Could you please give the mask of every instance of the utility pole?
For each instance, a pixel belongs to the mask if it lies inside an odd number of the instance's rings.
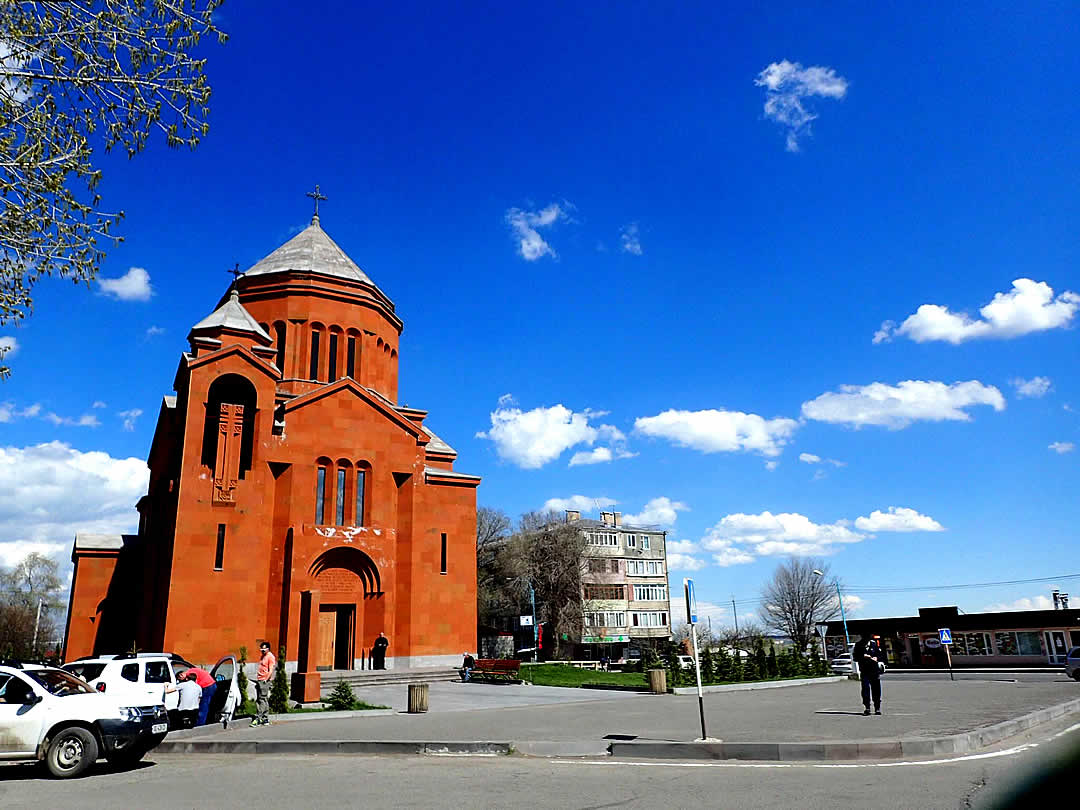
[[[737,639],[739,634],[738,625],[737,612],[735,599],[733,597],[731,601],[732,605],[736,637]]]
[[[35,623],[32,646],[32,657],[37,657],[37,647],[41,613],[44,601],[43,597],[39,597],[36,615]]]

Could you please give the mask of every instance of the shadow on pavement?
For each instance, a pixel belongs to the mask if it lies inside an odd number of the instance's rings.
[[[20,781],[55,781],[60,782],[69,780],[57,779],[51,775],[43,763],[22,763],[0,764],[0,783]],[[133,772],[154,767],[156,763],[152,761],[142,761],[129,765],[119,766],[109,763],[105,760],[99,760],[81,776],[72,781],[105,777],[111,774]]]

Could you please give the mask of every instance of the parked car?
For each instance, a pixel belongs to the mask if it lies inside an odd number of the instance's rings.
[[[138,761],[161,742],[168,730],[166,710],[162,703],[139,704],[122,695],[98,692],[77,676],[58,668],[12,662],[0,663],[0,761],[43,761],[54,777],[68,778],[80,775],[103,754],[112,763],[130,764]]]
[[[1080,646],[1076,646],[1069,650],[1066,657],[1065,672],[1066,675],[1080,682]]]
[[[687,655],[679,655],[678,659],[683,670],[684,669],[694,669],[694,660],[693,656]]]
[[[179,695],[177,689],[177,672],[186,670],[190,665],[184,666],[178,670],[172,659],[164,654],[126,654],[113,656],[85,657],[65,665],[62,669],[83,679],[98,691],[115,695],[141,705],[163,703],[170,712],[178,709]]]
[[[857,672],[856,666],[850,654],[843,654],[833,659],[829,662],[830,669],[833,673],[844,675],[855,673]]]

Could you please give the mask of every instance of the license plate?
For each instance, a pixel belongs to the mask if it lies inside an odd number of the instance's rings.
[[[166,733],[168,728],[168,723],[159,723],[157,724],[153,724],[151,728],[151,733],[154,734]]]

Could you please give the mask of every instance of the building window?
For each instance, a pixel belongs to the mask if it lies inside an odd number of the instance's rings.
[[[610,559],[610,572],[614,573],[618,573],[620,569],[619,568],[619,559]]]
[[[447,572],[447,533],[441,533],[441,563],[440,572],[445,575]]]
[[[217,538],[215,555],[214,570],[218,571],[223,570],[223,564],[226,530],[226,524],[219,524],[217,528]]]
[[[651,611],[649,612],[631,612],[631,626],[636,627],[667,627],[667,613],[662,611]]]
[[[585,614],[584,618],[584,622],[587,627],[602,627],[606,628],[615,627],[626,627],[626,616],[625,612],[617,611],[611,612],[590,612]]]
[[[668,599],[666,585],[635,585],[633,587],[634,600],[651,601],[658,601]]]
[[[635,560],[627,560],[627,575],[652,576],[664,575],[662,561]]]
[[[346,376],[355,380],[355,360],[356,340],[355,336],[350,335],[347,339],[346,356]]]
[[[358,467],[356,474],[355,507],[355,525],[360,526],[365,526],[366,470],[362,469]]]
[[[325,507],[326,467],[320,466],[317,471],[316,506],[315,521],[317,525],[324,525]]]
[[[335,501],[335,523],[340,526],[345,524],[345,500],[346,470],[340,466],[337,471]]]
[[[618,547],[619,545],[618,535],[616,533],[602,532],[588,532],[586,536],[587,543],[591,545]]]
[[[626,598],[625,585],[609,585],[587,584],[584,587],[584,598],[587,600],[623,600]]]
[[[1015,632],[995,632],[994,637],[997,655],[1043,656],[1043,651],[1041,639],[1039,632],[1025,631]]]
[[[626,536],[626,544],[628,548],[635,548],[637,544],[636,542],[637,538],[636,535],[630,534]]]
[[[646,535],[640,536],[641,544],[641,548],[644,550],[650,550],[650,537]]]
[[[607,572],[607,561],[603,559],[598,559],[594,558],[589,560],[589,572],[595,574]]]
[[[321,333],[318,329],[312,331],[311,340],[311,348],[309,374],[309,380],[318,380],[319,364],[320,341]]]
[[[281,322],[276,322],[274,326],[276,349],[277,350],[275,363],[284,376],[284,369],[286,342],[286,325]]]
[[[983,656],[992,654],[990,633],[978,632],[976,633],[957,633],[953,635],[954,647],[954,652],[959,655],[978,656]]]
[[[339,337],[337,333],[332,332],[329,337],[328,364],[328,372],[327,376],[328,382],[334,382],[337,378],[337,357]]]

